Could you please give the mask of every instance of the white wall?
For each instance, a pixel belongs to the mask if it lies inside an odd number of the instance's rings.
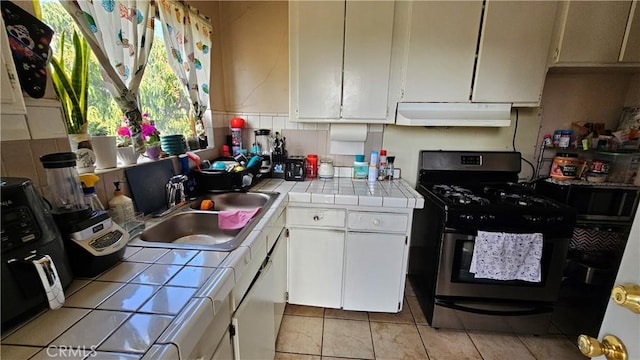
[[[414,186],[417,176],[418,154],[420,150],[460,150],[483,151],[513,151],[512,142],[516,125],[515,116],[515,110],[513,110],[511,126],[499,128],[441,127],[413,127],[390,125],[384,127],[383,147],[387,150],[388,155],[396,155],[395,166],[402,168],[402,177]],[[523,158],[533,162],[536,138],[542,117],[540,108],[519,108],[518,113],[518,125],[516,137],[516,150],[522,153]],[[523,161],[521,177],[524,181],[532,176],[532,169]]]

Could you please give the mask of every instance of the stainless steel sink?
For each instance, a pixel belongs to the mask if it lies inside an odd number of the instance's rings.
[[[231,251],[238,247],[267,211],[279,193],[223,193],[221,194],[208,194],[194,201],[177,212],[163,219],[145,229],[138,238],[134,238],[130,244],[144,246],[182,248],[221,251]],[[258,207],[262,208],[243,228],[235,230],[223,230],[218,227],[218,215],[221,210],[251,210]],[[214,210],[199,210],[201,201],[205,199],[213,200],[214,204]]]
[[[191,203],[190,207],[197,210],[201,209],[201,202],[206,199],[213,201],[214,204],[213,211],[229,210],[251,210],[260,207],[264,207],[266,203],[272,199],[272,194],[267,193],[247,192],[246,193],[240,192],[228,192],[230,193],[210,194],[204,195]]]

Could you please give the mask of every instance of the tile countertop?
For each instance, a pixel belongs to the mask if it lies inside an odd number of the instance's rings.
[[[288,201],[298,203],[382,207],[405,208],[424,208],[424,198],[405,181],[400,179],[370,183],[365,179],[353,179],[346,177],[339,177],[331,179],[315,179],[311,181],[285,181],[281,179],[265,179],[254,186],[251,191],[274,191],[288,194]]]
[[[63,308],[56,310],[45,310],[27,322],[2,334],[0,353],[3,358],[40,359],[57,357],[70,358],[98,358],[139,359],[154,350],[154,344],[162,343],[162,332],[177,326],[171,322],[193,318],[184,313],[190,302],[209,300],[211,292],[218,291],[217,296],[227,296],[244,270],[248,256],[267,256],[256,252],[260,247],[256,242],[265,238],[257,235],[284,209],[288,202],[320,204],[406,208],[422,208],[425,200],[403,180],[383,181],[370,184],[365,180],[353,180],[349,178],[335,178],[330,180],[290,182],[279,179],[264,179],[253,187],[251,191],[279,192],[280,195],[240,246],[232,252],[223,252],[149,247],[127,246],[123,261],[94,278],[76,278],[65,292],[66,299]],[[182,327],[187,328],[189,324],[181,323]]]

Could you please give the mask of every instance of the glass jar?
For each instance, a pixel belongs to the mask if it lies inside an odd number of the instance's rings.
[[[320,161],[320,165],[318,170],[318,174],[319,178],[324,179],[333,179],[334,175],[334,170],[333,161],[329,159],[321,159]]]
[[[318,155],[314,154],[308,154],[306,160],[306,167],[305,176],[306,178],[310,178],[312,179],[317,177],[318,173]]]

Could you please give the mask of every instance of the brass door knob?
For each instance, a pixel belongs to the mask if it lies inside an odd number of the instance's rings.
[[[612,290],[611,296],[616,303],[626,308],[635,313],[640,314],[640,286],[635,284],[622,284],[615,286]]]
[[[627,360],[628,357],[626,349],[620,339],[612,335],[605,335],[601,344],[597,339],[584,335],[580,335],[578,339],[578,346],[580,351],[586,356],[591,357],[595,357],[603,355],[609,360]]]

